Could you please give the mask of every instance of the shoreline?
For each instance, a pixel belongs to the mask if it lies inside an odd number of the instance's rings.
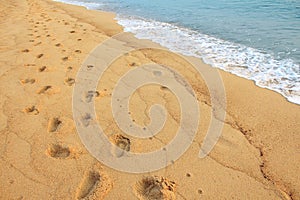
[[[82,144],[76,131],[72,114],[72,95],[76,74],[86,57],[95,46],[123,30],[113,18],[114,14],[51,1],[24,0],[20,1],[11,0],[4,6],[0,21],[2,39],[0,45],[4,49],[0,51],[1,66],[0,73],[0,103],[1,107],[0,118],[0,150],[1,154],[0,169],[6,172],[0,174],[1,189],[0,198],[51,199],[55,198],[68,199],[80,198],[95,199],[116,199],[121,196],[125,199],[144,199],[141,190],[146,190],[141,183],[144,177],[161,177],[162,185],[157,186],[163,195],[161,199],[224,199],[231,198],[270,199],[300,199],[300,194],[297,190],[300,186],[299,167],[300,159],[298,155],[300,138],[299,133],[300,106],[287,101],[281,94],[256,86],[253,81],[242,78],[224,71],[218,70],[223,80],[227,98],[226,117],[222,135],[212,152],[205,159],[198,159],[197,155],[212,116],[209,93],[205,83],[185,61],[171,52],[150,49],[134,51],[114,61],[98,85],[99,97],[95,99],[96,110],[101,126],[105,126],[108,136],[114,141],[116,133],[126,136],[130,143],[130,151],[143,152],[159,148],[172,139],[174,130],[178,124],[178,107],[174,98],[171,94],[154,86],[147,87],[132,97],[135,106],[130,109],[137,124],[145,125],[149,120],[146,114],[140,114],[154,102],[164,103],[172,118],[157,138],[141,140],[125,135],[112,120],[109,101],[114,84],[118,79],[116,75],[121,75],[133,67],[150,62],[173,67],[190,83],[198,98],[201,112],[200,126],[193,143],[185,154],[171,166],[154,172],[142,174],[127,174],[112,169],[102,164],[92,157]],[[149,41],[136,39],[133,34],[129,34],[125,41],[116,41],[116,46],[108,46],[111,50],[131,47],[138,43],[153,43]],[[174,181],[176,186],[170,190],[164,188],[162,184],[169,184]],[[195,60],[205,69],[209,70],[211,66]],[[168,100],[161,97],[162,93]]]
[[[232,64],[236,67],[230,67],[230,64],[225,64],[238,61],[230,58],[224,58],[224,53],[220,52],[219,53],[222,58],[211,59],[208,57],[214,56],[218,57],[216,54],[211,52],[207,55],[204,53],[198,54],[193,51],[197,50],[201,52],[201,49],[193,49],[193,45],[189,45],[189,49],[184,41],[180,46],[172,44],[172,41],[165,39],[160,39],[163,34],[159,35],[159,39],[155,36],[158,32],[154,30],[155,34],[150,34],[146,32],[152,31],[152,29],[148,30],[145,25],[144,30],[145,34],[141,33],[140,28],[130,26],[131,20],[135,23],[145,23],[152,27],[153,25],[161,27],[160,28],[163,33],[168,34],[167,30],[164,30],[164,26],[168,27],[169,33],[173,30],[179,30],[180,33],[184,34],[197,35],[197,32],[186,28],[177,26],[163,22],[151,20],[147,20],[141,17],[121,17],[116,13],[116,17],[117,23],[123,27],[125,31],[134,34],[136,38],[150,40],[155,43],[162,45],[170,50],[186,56],[192,56],[202,60],[203,62],[216,68],[230,73],[248,80],[254,81],[257,86],[274,91],[280,94],[290,102],[295,104],[300,105],[299,97],[296,87],[290,87],[294,83],[286,80],[292,78],[287,74],[283,76],[275,75],[274,74],[269,77],[263,77],[259,74],[266,74],[274,72],[276,74],[272,69],[264,69],[267,71],[260,71],[256,69],[255,74],[253,71],[255,67],[252,62],[248,63]],[[259,62],[262,68],[280,68],[280,66],[285,66],[287,61],[291,65],[297,68],[298,64],[293,61],[283,60],[277,60],[267,53],[268,57],[264,57],[265,52],[232,42],[230,42],[231,45],[237,47],[247,49],[247,51],[255,51],[257,61],[255,63]],[[226,41],[207,35],[198,33],[198,38],[195,36],[194,40],[201,38],[202,43],[209,43],[201,48],[206,49],[206,46],[214,46],[214,43],[210,43],[209,40],[205,41],[203,37],[211,38],[213,40],[218,40],[221,46],[218,48],[224,48],[224,51],[231,51],[230,48],[226,50]],[[95,8],[90,8],[82,2],[81,2],[74,5],[79,5],[91,10],[98,10]],[[269,66],[262,60],[267,59],[274,64]],[[241,55],[241,59],[249,59]],[[195,42],[197,46],[202,44]],[[180,38],[180,34],[175,36]],[[98,9],[100,12],[105,10]],[[220,64],[219,59],[223,60]],[[125,25],[129,25],[129,28]],[[67,4],[71,3],[66,2]]]

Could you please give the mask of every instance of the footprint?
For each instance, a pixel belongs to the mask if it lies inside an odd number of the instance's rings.
[[[69,77],[65,79],[64,82],[66,85],[71,86],[75,83],[75,79],[71,78],[69,78]]]
[[[95,67],[92,65],[87,65],[87,70],[90,70]]]
[[[26,49],[22,50],[22,52],[28,53],[30,50],[29,49]]]
[[[39,43],[34,44],[34,46],[37,46],[43,43],[41,42],[37,42]],[[41,56],[39,58],[43,56],[43,54],[39,54],[38,56]],[[38,37],[38,36],[37,35],[37,37]]]
[[[71,153],[71,152],[69,148],[70,147],[65,147],[59,144],[52,144],[47,150],[47,154],[52,157],[58,159],[64,159],[69,157]]]
[[[66,57],[63,57],[62,60],[64,61],[66,61],[70,58]]]
[[[81,50],[75,50],[76,53],[81,53]]]
[[[123,136],[119,134],[115,135],[114,135],[112,139],[114,144],[117,145],[113,147],[112,152],[113,155],[119,158],[119,157],[123,156],[126,151],[130,151],[130,139]]]
[[[29,84],[27,83],[31,84],[35,83],[36,80],[35,79],[31,79],[27,78],[28,79],[24,79],[20,81],[22,84]]]
[[[134,67],[138,65],[134,62],[133,62],[129,64],[130,67]]]
[[[79,38],[78,37],[77,41],[81,41],[83,39]]]
[[[85,114],[85,115],[81,117],[81,122],[83,126],[88,127],[89,126],[91,121],[92,121],[92,116],[88,113]]]
[[[71,71],[73,69],[70,65],[67,69],[67,72]]]
[[[47,67],[45,66],[43,66],[39,68],[38,71],[41,72],[45,71]]]
[[[75,33],[74,29],[73,31],[70,31],[70,33]]]
[[[35,64],[24,64],[25,67],[30,67],[35,66]]]
[[[34,115],[38,115],[39,114],[39,110],[34,106],[30,106],[24,109],[24,111],[25,113]]]
[[[84,100],[86,103],[90,103],[94,97],[98,97],[99,96],[99,92],[97,91],[88,91],[84,96]]]
[[[41,89],[37,91],[37,94],[43,94],[47,91],[53,87],[51,86],[47,85],[49,86],[45,86],[41,88]]]
[[[149,177],[145,177],[134,186],[136,196],[141,200],[176,200],[175,193],[176,186],[175,182],[167,180],[167,179],[163,177],[153,176],[147,176]]]
[[[160,89],[164,91],[170,91],[170,89],[169,88],[165,86],[161,86]]]
[[[48,132],[53,132],[57,131],[61,123],[63,123],[58,119],[60,118],[54,117],[56,118],[51,118],[48,123]]]
[[[37,55],[37,58],[40,58],[44,56],[44,54],[41,54]]]
[[[92,195],[95,191],[97,187],[98,186],[100,185],[101,177],[99,173],[95,171],[89,171],[85,176],[82,181],[76,193],[76,199],[84,199],[87,197]]]
[[[61,45],[62,44],[59,43],[55,44],[55,46],[60,47]]]

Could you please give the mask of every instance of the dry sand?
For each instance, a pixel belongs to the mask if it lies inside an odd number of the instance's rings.
[[[77,72],[89,52],[100,43],[115,34],[122,32],[122,28],[113,20],[114,14],[87,10],[82,7],[67,5],[46,0],[0,0],[0,9],[0,133],[0,199],[189,199],[300,199],[300,106],[288,102],[279,94],[256,86],[252,82],[225,72],[220,71],[223,80],[227,98],[226,118],[221,137],[211,153],[203,159],[198,158],[199,149],[207,130],[211,117],[211,104],[209,94],[204,82],[194,69],[180,57],[170,52],[148,49],[129,53],[116,60],[100,81],[98,88],[99,95],[95,100],[99,122],[112,142],[123,144],[124,149],[134,152],[145,152],[161,148],[173,138],[176,132],[180,118],[179,105],[175,97],[168,89],[153,85],[149,85],[137,90],[131,98],[130,111],[137,124],[147,125],[149,118],[146,110],[154,103],[162,103],[169,112],[167,123],[161,133],[150,139],[138,139],[127,135],[119,130],[112,117],[110,103],[112,90],[118,78],[128,70],[150,62],[166,65],[174,68],[190,83],[197,95],[201,112],[200,125],[196,137],[187,152],[170,166],[154,172],[141,174],[133,174],[116,171],[100,163],[86,150],[78,136],[72,114],[72,94]],[[144,43],[149,41],[136,40],[129,34],[127,44]],[[122,44],[111,47],[112,49],[125,48],[124,40]],[[203,68],[211,68],[202,63]]]

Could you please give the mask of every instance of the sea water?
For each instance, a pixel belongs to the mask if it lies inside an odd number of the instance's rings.
[[[207,63],[213,66],[254,81],[258,86],[274,90],[286,97],[290,101],[300,105],[300,0],[182,0],[60,0],[66,3],[81,5],[88,8],[116,12],[118,23],[124,26],[125,31],[134,33],[138,38],[149,39],[182,54],[201,58]]]

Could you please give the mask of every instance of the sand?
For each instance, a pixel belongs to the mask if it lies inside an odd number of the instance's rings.
[[[287,101],[278,93],[257,87],[254,83],[226,72],[220,71],[226,93],[227,105],[220,105],[226,112],[222,134],[218,142],[209,155],[201,159],[197,156],[212,118],[219,118],[213,115],[209,91],[203,79],[182,57],[166,50],[152,49],[136,50],[121,56],[112,63],[99,82],[96,93],[91,95],[95,102],[96,112],[98,121],[111,142],[116,144],[127,152],[147,152],[162,148],[173,139],[180,124],[180,109],[178,100],[168,88],[153,84],[139,88],[130,99],[130,113],[136,124],[146,126],[150,121],[147,110],[155,103],[161,103],[168,111],[167,120],[163,129],[154,137],[143,139],[136,138],[126,134],[119,129],[113,118],[110,104],[114,86],[120,77],[128,71],[147,63],[155,63],[172,68],[188,81],[197,98],[201,114],[199,125],[196,135],[188,149],[180,158],[167,167],[153,172],[135,174],[118,171],[100,162],[88,152],[78,135],[73,117],[72,100],[73,89],[80,81],[76,79],[76,75],[85,59],[95,47],[123,30],[115,21],[113,13],[93,11],[81,7],[44,0],[9,0],[0,2],[0,140],[0,199],[300,199],[300,130],[300,107]],[[122,40],[114,40],[103,51],[103,62],[107,62],[110,54],[114,51],[152,43],[148,41],[135,39],[131,34],[126,34]],[[204,70],[209,71],[211,67],[194,58],[188,58],[199,63]],[[116,157],[124,157],[124,152],[115,152]]]

